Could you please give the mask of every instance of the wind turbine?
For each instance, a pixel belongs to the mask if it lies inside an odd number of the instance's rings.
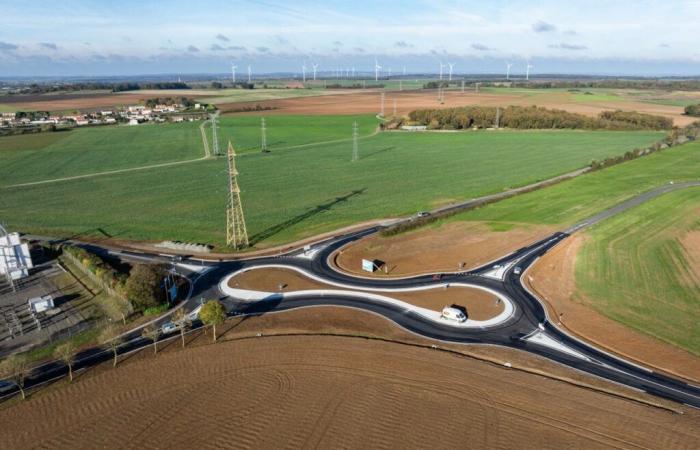
[[[452,80],[452,76],[453,68],[455,64],[453,63],[449,63],[448,61],[449,71],[449,77],[448,81],[450,81]]]
[[[252,75],[252,69],[250,65],[247,66],[248,76],[248,83],[251,83]]]
[[[375,57],[375,81],[378,81],[378,74],[381,67],[378,63],[377,59]]]
[[[512,64],[508,62],[506,62],[506,69],[507,67],[506,74],[506,79],[509,80],[510,68],[511,70]]]
[[[353,65],[352,70],[352,78],[355,79],[355,68]]]
[[[392,74],[392,69],[390,66],[388,69],[388,77],[391,78]]]
[[[304,62],[302,65],[302,75],[303,83],[306,83],[306,70],[307,68]]]
[[[237,66],[234,64],[231,65],[232,77],[232,81],[235,85],[236,79],[236,72]]]
[[[316,76],[318,65],[317,63],[313,63],[312,65],[313,73],[313,80],[316,81]]]
[[[444,66],[442,62],[440,60],[439,65],[439,79],[442,80],[443,78],[443,70]]]
[[[534,66],[531,65],[529,61],[528,60],[526,67],[526,80],[530,81],[529,80],[529,78],[530,68],[531,70]]]

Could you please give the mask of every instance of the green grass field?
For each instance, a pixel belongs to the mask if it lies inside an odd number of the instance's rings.
[[[252,152],[239,157],[240,181],[249,234],[258,247],[270,246],[365,220],[407,214],[451,201],[466,199],[533,182],[585,166],[591,159],[620,154],[632,148],[650,144],[663,135],[656,132],[502,131],[457,133],[383,133],[360,141],[360,161],[351,162],[351,141],[275,150],[268,154]],[[224,158],[173,166],[32,186],[3,189],[0,199],[0,215],[11,228],[50,234],[103,233],[121,238],[157,240],[174,239],[223,244],[225,236],[226,177]],[[32,171],[18,163],[19,170]]]
[[[565,226],[574,223],[623,201],[637,194],[667,183],[672,180],[679,181],[700,179],[700,142],[693,142],[658,153],[576,178],[541,190],[522,195],[451,217],[446,220],[471,220],[484,221],[496,224],[540,224]]]
[[[584,296],[578,299],[603,314],[632,328],[700,355],[700,331],[697,320],[700,315],[700,281],[689,266],[688,254],[681,240],[689,231],[700,231],[700,188],[690,188],[667,194],[602,222],[589,231],[589,237],[576,259],[576,287]]]
[[[75,176],[104,171],[129,168],[160,163],[193,159],[204,155],[200,133],[198,129],[199,122],[176,124],[98,127],[59,132],[16,136],[0,137],[0,186],[63,177]]]
[[[311,143],[331,141],[344,139],[351,140],[353,123],[357,121],[359,136],[368,136],[375,132],[380,121],[371,115],[305,116],[293,115],[277,116],[265,116],[267,132],[267,141],[268,149],[275,150],[304,145]],[[224,143],[230,139],[239,153],[256,152],[260,150],[261,140],[261,117],[255,116],[233,116],[220,117],[220,140]]]

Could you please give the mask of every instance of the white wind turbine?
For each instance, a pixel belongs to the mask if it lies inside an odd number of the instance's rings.
[[[442,80],[443,78],[443,73],[444,65],[440,60],[439,65],[439,79]]]
[[[509,80],[509,76],[511,67],[512,67],[512,63],[506,62],[506,79]]]
[[[304,62],[302,65],[302,75],[303,83],[306,83],[306,70],[307,68]]]
[[[316,76],[318,65],[317,63],[313,63],[312,65],[313,75],[313,80],[316,81]]]
[[[529,61],[528,60],[526,67],[526,80],[529,80],[530,68],[531,70],[534,66],[531,65]]]
[[[237,66],[234,64],[231,65],[232,77],[232,81],[235,85],[236,79],[236,72]]]
[[[379,65],[377,60],[375,57],[375,81],[378,81],[378,77],[379,71],[382,67]]]
[[[448,81],[451,81],[452,79],[453,68],[455,64],[453,63],[449,63],[448,61],[449,73],[448,71],[449,75]]]
[[[247,66],[248,78],[248,83],[251,83],[252,77],[252,70],[251,65],[249,65]]]

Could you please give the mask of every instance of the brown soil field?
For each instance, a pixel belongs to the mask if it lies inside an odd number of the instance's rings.
[[[405,334],[376,316],[337,308],[316,308],[233,321],[218,344],[208,346],[209,336],[193,337],[183,351],[176,340],[155,357],[147,350],[124,359],[115,370],[108,364],[80,374],[72,384],[63,382],[29,395],[29,400],[4,403],[0,414],[3,431],[2,447],[15,449],[32,448],[309,448],[603,448],[692,448],[700,438],[700,412],[685,407],[680,414],[560,380],[530,373],[531,364],[563,375],[580,376],[577,372],[513,350],[490,347],[482,350],[497,358],[515,356],[512,369],[459,354],[392,342],[334,336],[267,336],[271,330],[290,332],[314,326],[333,332],[375,330],[394,340]],[[483,347],[456,346],[464,351]]]
[[[139,104],[140,101],[153,97],[153,94],[142,92],[138,93],[119,94],[115,93],[106,94],[74,95],[68,94],[51,96],[47,95],[43,96],[34,96],[28,97],[18,96],[14,97],[11,103],[4,98],[0,99],[0,103],[5,104],[10,104],[18,110],[57,111],[64,111],[75,110],[86,111],[92,109],[118,106]]]
[[[495,316],[502,312],[504,307],[500,302],[496,303],[496,297],[481,290],[455,286],[444,289],[433,289],[415,292],[373,292],[378,294],[401,300],[414,305],[440,312],[444,306],[457,305],[465,308],[470,319],[477,320],[485,320]],[[229,286],[236,288],[255,290],[267,292],[289,292],[314,289],[327,289],[348,290],[343,288],[332,286],[310,279],[295,271],[276,268],[250,270],[242,273],[229,280]],[[282,290],[278,289],[280,285],[284,286]]]
[[[582,235],[575,235],[564,241],[547,253],[527,271],[525,281],[546,303],[552,317],[561,317],[561,326],[581,338],[625,357],[680,377],[696,382],[700,382],[700,359],[688,352],[632,330],[604,316],[576,301],[576,296],[582,295],[575,290],[575,258],[585,239]]]
[[[384,277],[396,277],[437,272],[450,272],[460,270],[460,264],[465,269],[476,267],[487,263],[549,235],[553,232],[553,228],[541,226],[518,227],[508,231],[500,232],[491,231],[486,224],[475,222],[451,222],[436,228],[425,228],[389,237],[373,235],[355,242],[339,250],[334,257],[335,264],[344,271],[365,276]],[[388,276],[380,271],[370,274],[361,270],[361,262],[362,258],[382,260],[387,264]]]
[[[673,119],[676,125],[683,126],[697,120],[683,115],[683,107],[653,104],[621,98],[619,102],[613,101],[584,103],[573,100],[569,94],[556,92],[533,95],[522,93],[507,94],[503,93],[485,93],[446,91],[443,103],[437,102],[437,93],[433,91],[388,91],[386,95],[385,106],[388,116],[393,106],[393,99],[397,100],[397,114],[404,115],[415,109],[434,108],[444,108],[475,105],[494,106],[503,106],[514,105],[527,106],[534,105],[564,110],[594,116],[603,111],[618,109],[660,115]],[[357,92],[320,96],[239,103],[218,105],[222,113],[248,105],[253,106],[258,104],[275,108],[267,112],[257,111],[253,114],[343,114],[380,113],[380,95],[378,90],[369,90],[364,92]]]

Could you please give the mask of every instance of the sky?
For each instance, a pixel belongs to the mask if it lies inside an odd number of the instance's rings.
[[[93,76],[157,74],[229,73],[234,63],[242,74],[250,64],[254,73],[301,72],[301,66],[317,64],[319,72],[355,69],[359,72],[373,72],[376,58],[384,75],[422,72],[438,73],[440,64],[453,64],[454,74],[502,73],[510,62],[512,75],[522,74],[529,60],[532,74],[563,74],[677,76],[700,75],[700,0],[675,1],[619,0],[615,1],[579,0],[482,1],[404,0],[397,2],[355,0],[295,1],[260,0],[236,1],[203,0],[133,1],[64,0],[23,2],[0,0],[0,76]]]

